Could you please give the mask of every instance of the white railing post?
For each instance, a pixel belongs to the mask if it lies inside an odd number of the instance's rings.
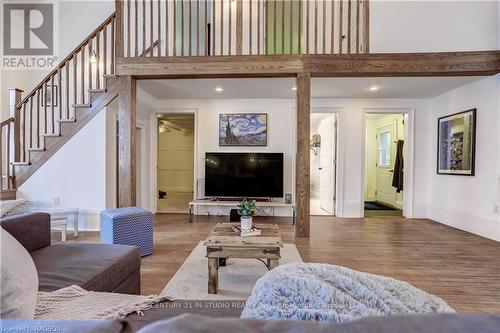
[[[16,107],[16,106],[21,100],[21,95],[23,92],[23,91],[17,88],[10,88],[9,91],[9,101],[10,113],[10,117],[15,117]]]

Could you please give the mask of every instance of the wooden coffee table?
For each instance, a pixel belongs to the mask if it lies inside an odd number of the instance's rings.
[[[216,225],[204,244],[207,248],[208,268],[209,273],[208,284],[208,294],[217,294],[218,286],[218,277],[219,259],[239,258],[254,259],[267,259],[267,266],[269,270],[273,269],[279,265],[280,253],[280,249],[283,245],[278,225],[274,224],[256,224],[255,226],[263,231],[260,236],[244,237],[240,237],[234,233],[233,227],[239,225],[239,223],[220,223]]]

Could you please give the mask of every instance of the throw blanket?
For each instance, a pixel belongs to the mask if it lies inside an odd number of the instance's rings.
[[[148,296],[144,296],[99,292],[87,291],[75,285],[69,287],[60,289],[52,292],[39,292],[35,314],[35,320],[88,320],[111,319],[123,319],[129,314],[135,312],[142,315],[142,311],[150,309],[156,304],[165,301],[171,301],[170,297]]]
[[[347,322],[361,318],[371,316],[441,313],[454,313],[456,312],[441,299],[414,287],[408,283],[381,276],[360,272],[339,266],[324,264],[291,263],[274,269],[258,280],[242,314],[241,318],[280,319],[310,320],[339,323]]]

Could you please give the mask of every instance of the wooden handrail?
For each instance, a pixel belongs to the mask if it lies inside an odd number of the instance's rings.
[[[150,52],[157,46],[159,45],[159,40],[156,40],[154,43],[140,54],[139,57],[143,57],[147,55]]]
[[[16,105],[16,108],[19,108],[31,98],[38,90],[42,88],[44,84],[48,82],[53,76],[57,74],[59,70],[63,68],[69,61],[73,59],[74,55],[76,54],[90,41],[100,32],[104,29],[104,27],[110,24],[116,16],[116,13],[114,12],[100,25],[82,42],[62,61],[60,62],[58,66],[47,75],[29,94]]]
[[[12,122],[14,122],[15,118],[14,117],[10,117],[0,123],[0,128],[5,126]]]

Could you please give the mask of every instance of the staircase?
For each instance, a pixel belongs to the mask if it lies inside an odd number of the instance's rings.
[[[11,91],[11,99],[16,98],[16,106],[11,108],[11,117],[0,123],[0,171],[1,176],[0,199],[15,199],[17,189],[69,140],[97,114],[119,95],[120,81],[115,75],[115,14],[113,13],[79,45],[39,84],[24,99],[20,100],[21,90]]]

